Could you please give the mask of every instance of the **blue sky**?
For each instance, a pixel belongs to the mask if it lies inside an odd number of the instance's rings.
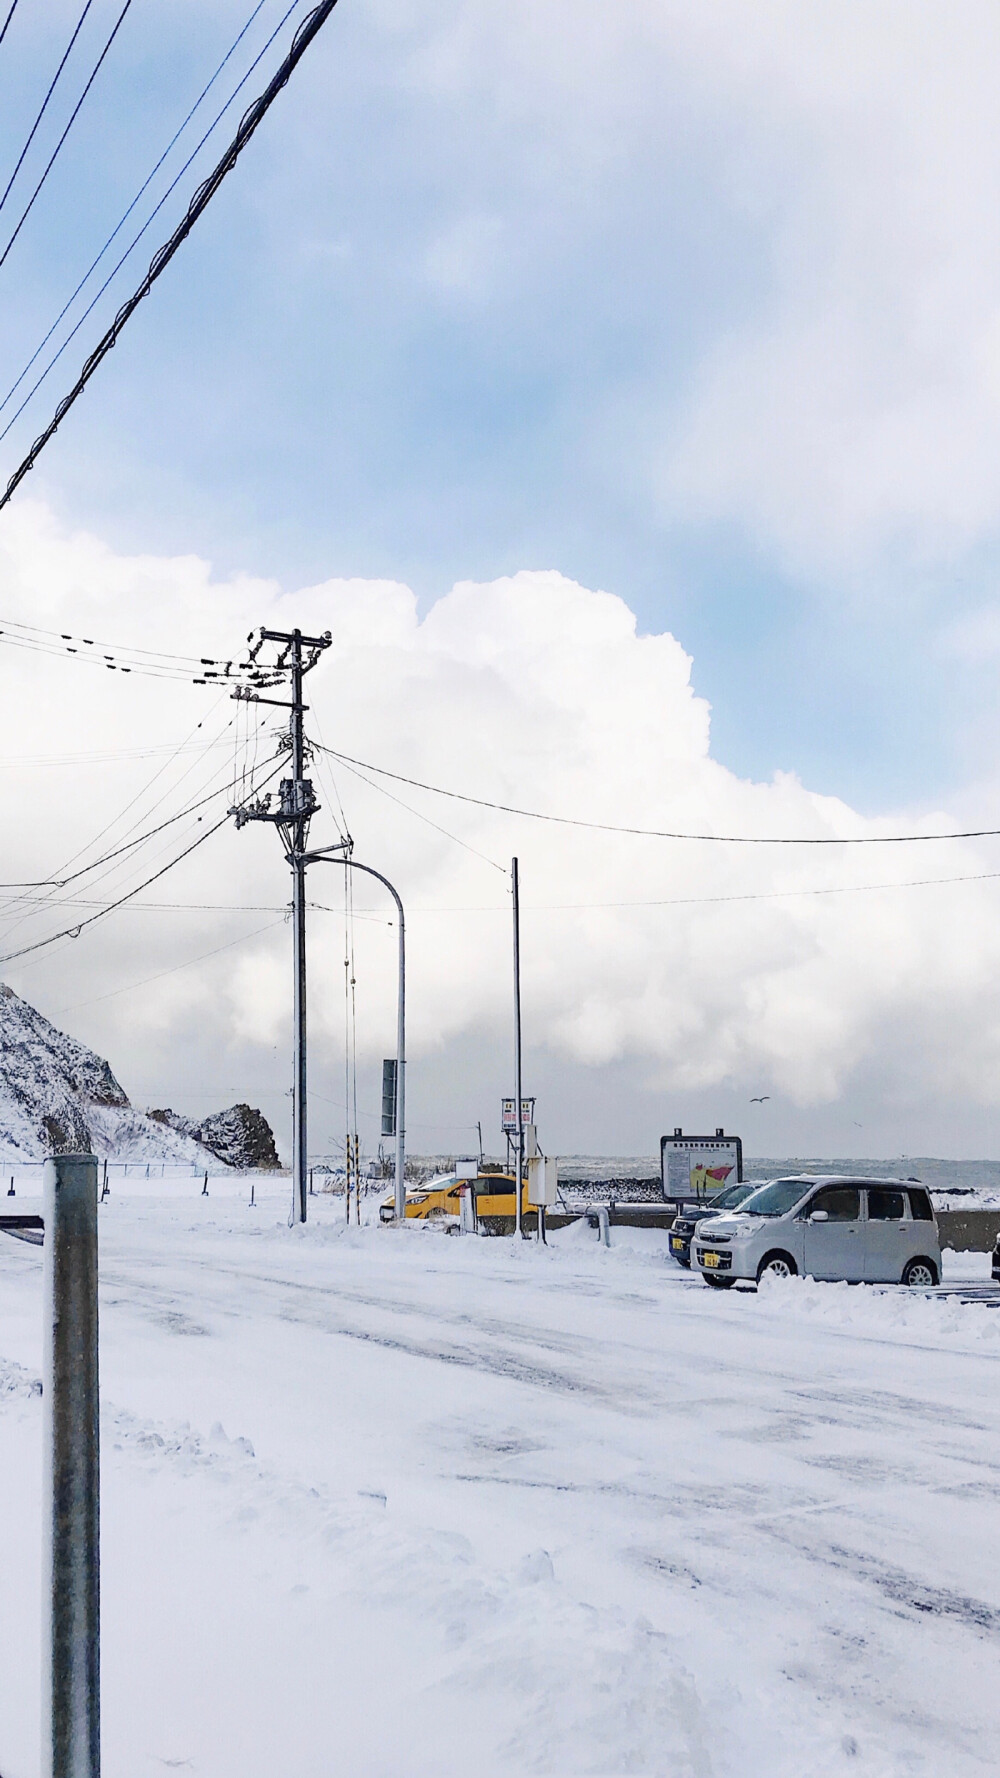
[[[993,248],[976,239],[973,216],[938,230],[952,200],[944,173],[977,143],[956,139],[947,104],[966,76],[971,120],[994,38],[985,10],[967,6],[940,65],[932,11],[891,6],[847,32],[833,9],[718,6],[709,27],[693,6],[512,6],[501,21],[475,1],[344,0],[227,185],[35,472],[32,483],[68,524],[88,526],[124,550],[188,551],[292,585],[334,574],[401,577],[429,602],[456,580],[548,566],[621,595],[649,628],[671,627],[694,657],[696,686],[713,704],[715,752],[737,772],[763,777],[782,767],[867,809],[933,805],[979,777],[994,727],[990,652],[942,646],[942,631],[992,598],[997,534],[989,499],[920,536],[922,476],[846,504],[835,530],[801,541],[828,488],[830,411],[812,359],[800,384],[795,358],[810,327],[848,342],[836,447],[851,456],[877,447],[887,399],[902,413],[927,382],[918,329],[944,254],[994,302]],[[6,390],[252,7],[135,2],[50,180],[0,276]],[[0,54],[0,156],[10,165],[80,9],[21,0]],[[2,448],[5,470],[17,461],[231,127],[227,119]],[[119,7],[96,0],[35,147],[45,152]],[[755,425],[770,433],[775,416],[752,410],[763,346],[778,367],[779,438],[752,470]],[[285,9],[268,0],[217,89],[227,94]],[[731,419],[711,380],[744,392],[741,462],[719,470]],[[955,340],[932,314],[934,375],[957,378]],[[994,168],[977,157],[973,180],[987,210]],[[292,26],[287,26],[244,91],[257,91]],[[801,469],[801,524],[780,509]],[[917,448],[933,456],[933,427],[916,415]],[[765,408],[776,386],[771,375],[756,387]],[[180,166],[182,142],[152,191]]]

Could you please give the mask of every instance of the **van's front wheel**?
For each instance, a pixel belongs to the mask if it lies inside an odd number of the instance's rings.
[[[758,1285],[764,1276],[769,1276],[773,1278],[786,1278],[797,1274],[797,1265],[791,1255],[783,1252],[774,1252],[764,1256],[758,1267],[757,1274]]]
[[[728,1289],[734,1284],[735,1280],[730,1276],[721,1276],[703,1271],[702,1275],[704,1282],[708,1285],[716,1289]]]

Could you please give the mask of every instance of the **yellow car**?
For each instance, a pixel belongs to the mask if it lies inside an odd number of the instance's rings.
[[[457,1224],[461,1214],[462,1195],[471,1191],[478,1221],[484,1232],[493,1234],[510,1232],[513,1227],[515,1210],[514,1194],[515,1182],[513,1174],[482,1174],[470,1180],[451,1174],[431,1179],[419,1185],[408,1185],[406,1189],[405,1215],[407,1219],[442,1220]],[[380,1204],[380,1221],[388,1223],[395,1219],[395,1195],[391,1191]],[[527,1228],[529,1212],[526,1183],[522,1189],[522,1217]]]
[[[407,1185],[405,1199],[405,1215],[407,1219],[420,1219],[459,1218],[462,1192],[469,1189],[472,1181],[460,1180],[457,1175],[450,1174],[433,1178],[419,1185]],[[392,1190],[380,1205],[380,1221],[389,1223],[395,1219],[395,1194]]]

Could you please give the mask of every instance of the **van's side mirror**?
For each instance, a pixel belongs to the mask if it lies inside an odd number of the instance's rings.
[[[822,1224],[827,1222],[829,1219],[827,1211],[821,1209],[812,1212],[809,1218],[810,1223]]]

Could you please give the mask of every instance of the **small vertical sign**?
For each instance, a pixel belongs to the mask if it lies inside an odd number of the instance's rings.
[[[382,1091],[381,1131],[382,1137],[393,1137],[396,1133],[397,1074],[397,1058],[389,1058],[383,1060]]]

